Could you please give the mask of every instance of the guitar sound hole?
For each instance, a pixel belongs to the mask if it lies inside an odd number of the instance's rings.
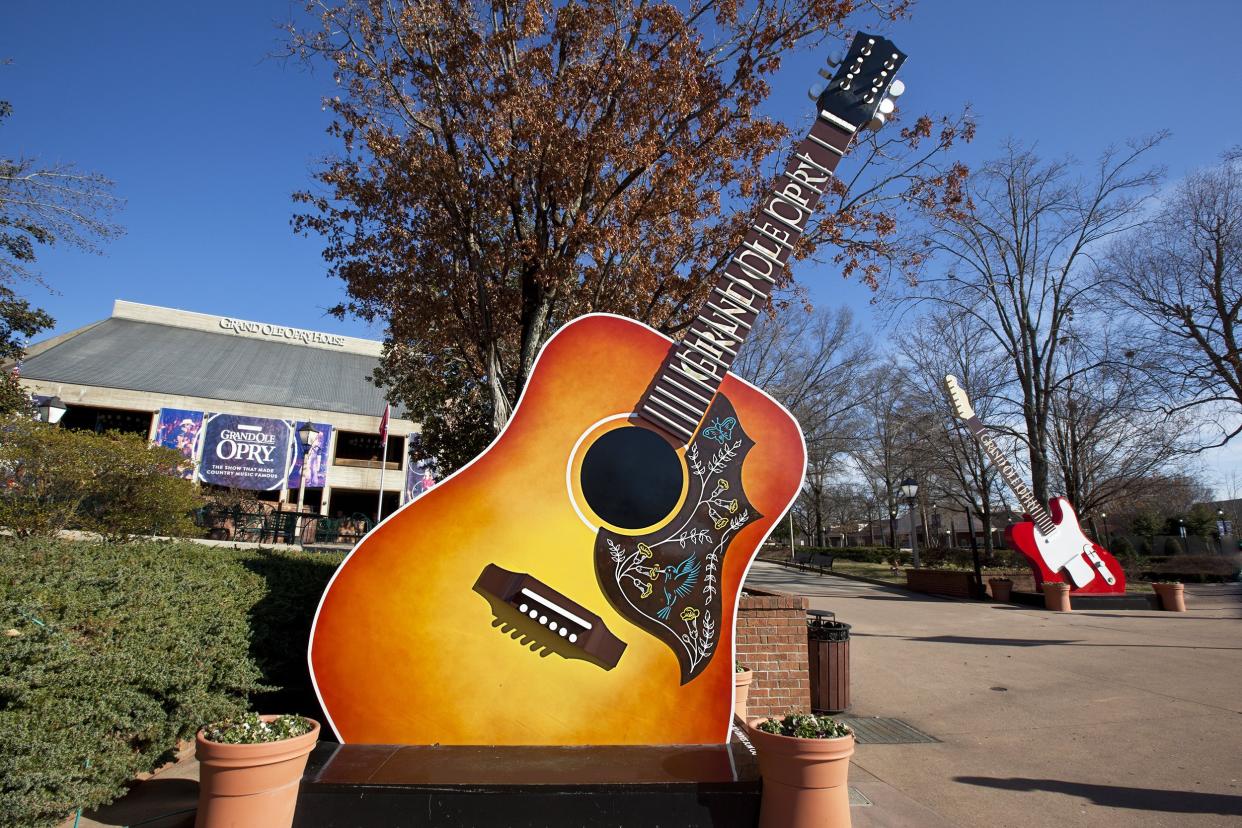
[[[632,426],[612,430],[600,437],[588,450],[583,460],[581,475],[581,486],[585,499],[596,515],[614,527],[636,530],[651,526],[667,516],[676,506],[683,487],[682,466],[674,448],[659,435],[647,429]]]

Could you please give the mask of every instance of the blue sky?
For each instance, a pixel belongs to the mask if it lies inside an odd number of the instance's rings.
[[[290,231],[291,193],[306,186],[318,159],[334,150],[319,99],[333,90],[329,74],[269,58],[283,43],[278,25],[302,7],[287,0],[221,0],[208,4],[10,0],[3,15],[0,56],[13,62],[0,70],[0,99],[10,100],[15,112],[0,128],[2,152],[66,161],[111,177],[127,204],[119,219],[128,231],[99,257],[66,249],[41,252],[39,269],[56,292],[49,296],[33,285],[26,294],[54,315],[59,332],[105,317],[118,298],[363,336],[378,336],[360,322],[325,319],[325,309],[341,298],[340,284],[326,278],[318,239],[297,237]],[[1173,5],[1155,0],[1000,2],[996,0],[921,0],[911,19],[890,27],[888,34],[911,56],[903,72],[908,110],[951,112],[970,102],[979,121],[979,137],[960,154],[969,165],[989,156],[1006,136],[1036,141],[1043,153],[1092,159],[1107,145],[1166,128],[1174,133],[1154,157],[1174,179],[1242,142],[1242,110],[1236,105],[1242,72],[1234,55],[1242,24],[1242,2],[1186,0]],[[767,112],[791,124],[803,123],[811,106],[804,93],[822,59],[807,52],[789,57],[775,81]],[[817,303],[848,303],[869,319],[870,291],[820,266],[796,272]],[[1217,455],[1211,463],[1218,473],[1227,455]]]

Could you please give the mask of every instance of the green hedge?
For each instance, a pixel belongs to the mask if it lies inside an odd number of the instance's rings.
[[[1238,581],[1242,572],[1242,554],[1222,555],[1180,555],[1168,557],[1155,557],[1141,560],[1137,566],[1145,580],[1162,581],[1176,580],[1187,583],[1222,582]]]
[[[179,739],[189,738],[199,726],[277,698],[295,706],[270,711],[315,713],[304,657],[309,625],[318,597],[340,557],[218,549],[187,543],[145,543],[120,546],[100,543],[0,538],[0,803],[0,826],[53,825],[79,806],[94,807],[115,799],[137,773],[152,770],[168,757]]]

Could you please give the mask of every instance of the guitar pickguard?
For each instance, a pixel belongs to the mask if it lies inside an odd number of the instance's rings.
[[[703,420],[704,425],[686,447],[685,460],[689,475],[688,495],[677,515],[659,531],[639,536],[626,536],[601,528],[595,542],[594,557],[597,578],[614,607],[633,623],[663,641],[678,657],[683,685],[697,677],[710,662],[721,639],[722,605],[719,574],[731,541],[743,527],[763,517],[746,498],[741,479],[742,465],[754,443],[746,434],[730,401],[719,393]]]

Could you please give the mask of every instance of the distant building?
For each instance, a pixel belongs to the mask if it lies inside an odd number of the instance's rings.
[[[20,370],[22,384],[38,397],[58,397],[68,407],[60,426],[101,431],[112,429],[140,434],[187,454],[186,476],[193,474],[206,486],[252,489],[263,499],[296,502],[303,455],[308,471],[304,498],[309,507],[325,515],[376,514],[383,447],[378,433],[386,402],[383,391],[368,380],[381,355],[381,342],[116,300],[111,317],[29,347]],[[385,515],[395,509],[410,486],[418,490],[423,472],[407,470],[409,441],[420,429],[395,409],[388,425],[387,461],[383,480]],[[295,431],[309,421],[317,431],[309,447],[299,444]]]

